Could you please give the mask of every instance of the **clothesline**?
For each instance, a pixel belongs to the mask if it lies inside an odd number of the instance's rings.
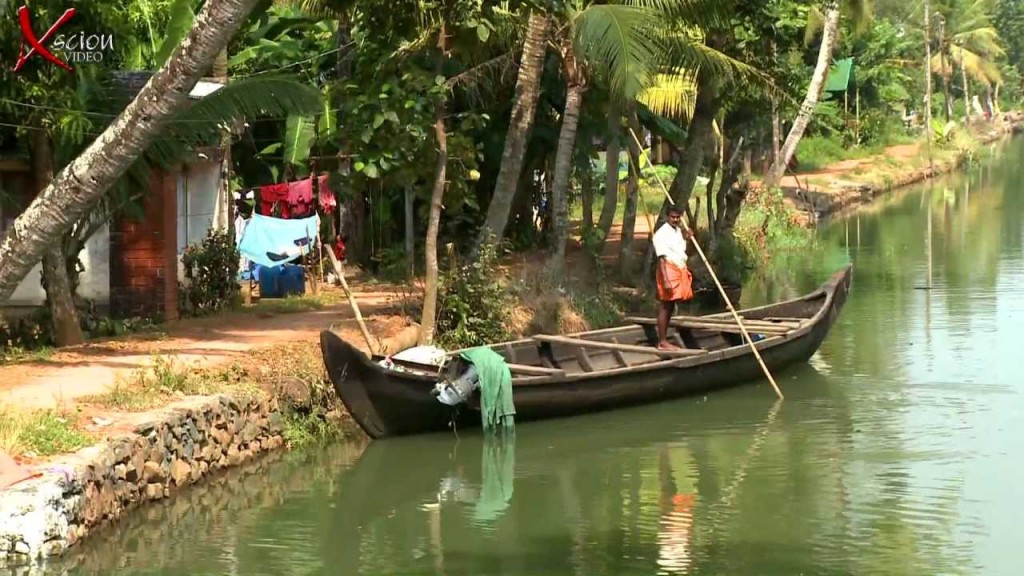
[[[306,217],[316,212],[314,205],[314,196],[317,196],[319,206],[324,214],[332,214],[337,207],[337,200],[328,183],[329,175],[325,173],[315,177],[319,194],[314,195],[314,177],[309,177],[295,181],[270,184],[235,192],[233,197],[237,200],[255,198],[258,190],[259,203],[255,205],[255,213],[272,217],[277,207],[281,218],[286,219]]]

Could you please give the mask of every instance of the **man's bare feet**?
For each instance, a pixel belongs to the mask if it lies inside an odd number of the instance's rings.
[[[670,351],[679,350],[683,349],[678,346],[667,341],[658,342],[657,349],[661,350]]]

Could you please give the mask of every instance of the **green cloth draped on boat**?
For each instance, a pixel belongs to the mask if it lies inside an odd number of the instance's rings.
[[[514,417],[515,411],[512,394],[511,373],[504,358],[492,349],[484,347],[478,347],[463,351],[460,355],[463,359],[473,364],[479,378],[481,411],[483,427],[485,431],[495,430],[500,424],[506,432],[514,429]]]

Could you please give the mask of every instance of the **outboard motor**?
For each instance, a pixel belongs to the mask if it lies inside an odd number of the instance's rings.
[[[473,364],[465,361],[461,358],[455,357],[448,365],[442,380],[435,385],[431,392],[441,403],[452,406],[467,402],[479,385],[479,377]]]

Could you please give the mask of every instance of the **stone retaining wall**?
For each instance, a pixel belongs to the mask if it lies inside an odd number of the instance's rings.
[[[361,454],[364,444],[343,442],[330,445],[317,450],[273,451],[236,467],[226,468],[208,480],[196,484],[174,497],[151,503],[96,531],[70,553],[48,559],[45,564],[5,571],[0,567],[0,576],[34,576],[46,574],[114,574],[124,570],[124,566],[144,567],[153,574],[190,574],[200,565],[208,574],[226,574],[232,571],[243,575],[255,572],[288,574],[292,572],[294,555],[268,549],[266,555],[242,550],[249,547],[254,530],[285,509],[306,509],[319,513],[328,507],[340,485],[339,478]],[[286,539],[296,534],[293,530],[280,534]]]
[[[218,470],[236,466],[262,452],[283,446],[282,417],[276,401],[254,396],[222,395],[178,402],[161,411],[146,414],[147,422],[137,426],[134,433],[110,439],[103,444],[87,448],[49,465],[50,473],[0,491],[0,567],[32,566],[45,557],[61,554],[96,528],[118,518],[127,510],[146,502],[162,499]]]

